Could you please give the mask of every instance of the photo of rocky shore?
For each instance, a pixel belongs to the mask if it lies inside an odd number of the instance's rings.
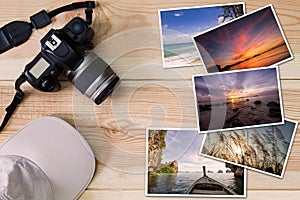
[[[271,124],[274,123],[282,123],[283,121],[280,91],[279,90],[277,76],[277,71],[276,67],[267,69],[251,70],[219,74],[215,74],[204,76],[195,76],[194,81],[196,94],[195,95],[199,120],[200,131],[204,131],[242,127]]]

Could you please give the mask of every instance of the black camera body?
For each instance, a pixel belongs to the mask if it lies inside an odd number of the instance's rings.
[[[64,71],[69,70],[76,70],[83,61],[84,59],[85,50],[90,49],[91,44],[90,42],[94,34],[93,29],[89,27],[82,18],[76,17],[69,22],[65,27],[59,30],[51,29],[44,38],[41,39],[41,51],[33,61],[27,64],[24,72],[27,78],[29,83],[35,88],[39,90],[44,92],[48,92],[57,91],[60,87],[57,77]]]
[[[96,104],[100,104],[112,91],[119,81],[119,77],[114,73],[108,64],[99,57],[93,53],[86,53],[93,48],[93,44],[91,41],[94,35],[94,31],[91,27],[90,24],[81,18],[75,17],[66,25],[61,29],[57,30],[51,29],[41,41],[41,51],[25,68],[24,74],[31,85],[38,90],[45,92],[53,92],[60,89],[60,85],[57,79],[60,74],[64,73],[67,78],[76,86],[79,91],[93,100]]]

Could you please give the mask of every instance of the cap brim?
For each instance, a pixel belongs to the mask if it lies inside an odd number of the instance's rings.
[[[66,200],[77,199],[84,191],[90,182],[94,174],[95,168],[95,160],[94,155],[89,145],[79,132],[63,120],[53,117],[42,117],[30,123],[9,139],[0,147],[0,155],[13,155],[22,156],[32,161],[40,167],[49,179],[55,200]]]

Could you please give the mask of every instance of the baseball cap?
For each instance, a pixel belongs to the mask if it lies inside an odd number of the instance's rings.
[[[51,200],[69,200],[78,199],[88,186],[93,177],[95,169],[95,157],[90,147],[86,141],[77,130],[66,122],[56,117],[43,117],[31,122],[5,142],[0,148],[0,199],[6,200],[10,199]]]

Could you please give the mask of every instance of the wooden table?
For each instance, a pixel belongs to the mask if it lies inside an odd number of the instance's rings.
[[[169,0],[164,1],[156,0],[147,1],[129,0],[100,0],[97,10],[95,23],[97,51],[123,80],[112,96],[99,106],[95,106],[75,89],[70,82],[62,78],[61,83],[63,88],[59,92],[48,94],[39,92],[28,85],[23,86],[26,96],[25,100],[14,115],[6,128],[0,135],[0,145],[29,122],[39,117],[48,115],[60,117],[76,127],[84,136],[92,147],[97,159],[97,167],[95,177],[80,199],[145,199],[145,128],[151,126],[159,127],[190,128],[196,127],[196,121],[191,76],[204,72],[203,67],[193,67],[162,70],[162,64],[157,10],[164,8],[196,6],[231,2],[226,0],[217,1],[209,0],[189,1]],[[294,54],[295,59],[280,66],[280,73],[285,116],[290,119],[300,121],[300,75],[299,70],[300,58],[300,0],[274,0],[266,1],[250,0],[245,3],[247,12],[257,9],[270,3],[274,5],[285,34]],[[4,114],[4,110],[14,96],[14,82],[25,66],[40,50],[39,41],[51,27],[60,28],[75,15],[83,16],[82,10],[62,14],[48,27],[34,32],[29,42],[0,56],[0,98],[1,120]],[[251,171],[248,172],[248,199],[299,199],[300,191],[300,138],[298,130],[283,180]],[[13,20],[28,20],[29,16],[42,9],[50,10],[72,2],[68,0],[50,0],[46,1],[22,0],[9,1],[1,0],[0,5],[1,17],[0,22],[1,26]]]

